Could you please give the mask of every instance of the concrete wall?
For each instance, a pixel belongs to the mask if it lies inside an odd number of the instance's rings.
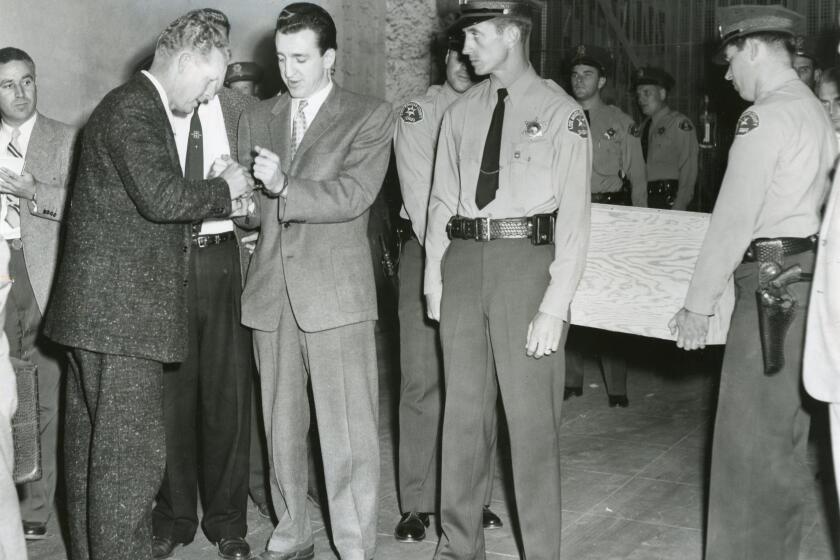
[[[27,51],[36,62],[39,93],[39,109],[46,114],[69,123],[82,124],[93,108],[107,92],[126,80],[138,62],[151,52],[157,35],[169,22],[190,9],[209,7],[220,9],[228,15],[232,25],[231,40],[234,60],[257,60],[267,71],[268,90],[277,91],[279,78],[274,55],[273,32],[276,16],[287,1],[259,0],[33,0],[23,2],[1,0],[0,46],[17,46]],[[336,80],[347,88],[385,98],[385,0],[312,0],[327,9],[337,22],[339,47]]]

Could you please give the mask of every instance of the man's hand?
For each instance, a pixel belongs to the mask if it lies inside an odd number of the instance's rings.
[[[231,200],[235,200],[249,194],[254,188],[254,184],[252,179],[248,174],[243,166],[235,163],[230,163],[219,176],[225,180],[229,188]]]
[[[441,294],[439,293],[434,293],[426,294],[426,310],[428,318],[434,321],[440,322]]]
[[[230,218],[234,218],[247,216],[251,210],[251,206],[253,203],[250,196],[246,196],[231,201],[231,212],[229,215]]]
[[[253,254],[256,246],[256,243],[259,237],[259,231],[255,231],[244,236],[240,239],[240,241],[250,254]]]
[[[558,351],[563,329],[564,319],[539,311],[538,311],[528,328],[526,347],[526,354],[537,359],[549,355],[553,352]]]
[[[223,154],[214,161],[209,172],[208,179],[219,177],[222,173],[230,164],[234,163],[228,154]]]
[[[5,168],[0,167],[0,192],[13,195],[23,199],[30,200],[34,198],[36,191],[34,178],[30,172],[23,171],[20,176]]]
[[[280,195],[284,185],[285,179],[285,175],[282,171],[279,156],[267,149],[255,145],[254,150],[257,154],[253,165],[254,177],[262,182],[263,186],[271,195],[276,196]]]
[[[672,335],[677,333],[677,339],[676,343],[678,347],[687,350],[692,350],[705,348],[706,340],[709,324],[709,317],[705,315],[694,313],[682,307],[670,321],[668,326]]]

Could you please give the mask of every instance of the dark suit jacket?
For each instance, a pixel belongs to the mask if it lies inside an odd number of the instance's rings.
[[[146,358],[164,362],[183,361],[187,352],[186,290],[191,239],[190,223],[203,219],[226,217],[231,211],[228,185],[220,178],[207,181],[187,181],[183,176],[171,127],[157,91],[146,76],[139,74],[106,95],[92,114],[84,130],[78,174],[66,220],[66,237],[47,317],[46,334],[59,343],[96,352]]]
[[[377,318],[377,312],[372,259],[366,233],[370,208],[381,187],[388,162],[393,127],[392,108],[384,102],[347,91],[335,85],[305,134],[293,160],[290,156],[290,96],[286,94],[260,103],[243,114],[239,129],[239,160],[249,166],[252,162],[252,148],[256,145],[268,148],[280,156],[283,170],[288,170],[289,180],[286,200],[259,195],[260,237],[250,265],[242,298],[242,321],[246,326],[265,331],[277,330],[280,318],[282,290],[288,290],[293,312],[299,326],[304,331],[313,332]]]
[[[243,111],[257,103],[258,99],[229,88],[223,88],[218,94],[222,111],[232,159],[238,161],[238,145],[237,140],[238,124]],[[250,252],[240,243],[240,254],[241,278],[244,280],[250,258]],[[248,232],[237,226],[234,230],[238,240]]]
[[[27,210],[21,208],[20,225],[27,272],[39,310],[43,315],[46,309],[57,263],[61,225],[73,158],[73,149],[77,130],[68,125],[44,116],[38,113],[26,152],[25,169],[35,178],[36,200],[27,202]]]

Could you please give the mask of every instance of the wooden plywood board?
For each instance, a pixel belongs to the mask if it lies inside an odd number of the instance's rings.
[[[708,226],[710,214],[593,204],[591,230],[586,269],[571,306],[571,323],[578,325],[663,339],[674,339],[667,326],[670,319],[682,307],[698,254]],[[721,344],[725,342],[734,301],[732,279],[711,320],[707,344]]]

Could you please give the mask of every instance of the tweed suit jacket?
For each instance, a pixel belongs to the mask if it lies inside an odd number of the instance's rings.
[[[48,336],[62,344],[91,351],[171,362],[183,361],[187,353],[186,288],[191,247],[191,223],[207,218],[223,218],[231,212],[229,188],[221,177],[207,181],[184,179],[172,130],[163,104],[151,80],[139,73],[123,85],[108,93],[92,114],[84,130],[78,172],[68,210],[65,243],[57,273],[45,330]]]
[[[243,94],[235,90],[225,87],[218,93],[229,144],[231,157],[234,161],[238,161],[238,144],[237,139],[238,125],[241,115],[245,109],[256,104],[259,100],[255,97]],[[234,230],[239,244],[240,256],[241,277],[244,283],[245,276],[250,258],[250,254],[241,242],[242,236],[249,233],[237,225]]]
[[[46,311],[58,258],[61,225],[71,172],[76,134],[76,129],[68,125],[46,117],[38,113],[26,152],[24,169],[33,175],[35,182],[36,196],[34,201],[27,201],[26,208],[21,206],[20,226],[27,272],[39,310],[43,315]]]
[[[261,102],[243,114],[239,129],[239,153],[242,164],[249,165],[253,162],[252,148],[256,145],[267,148],[280,156],[282,169],[288,173],[287,198],[271,198],[259,193],[260,237],[250,264],[242,297],[242,321],[246,326],[265,331],[277,330],[280,319],[282,290],[287,290],[298,326],[302,331],[315,332],[378,318],[372,260],[367,234],[370,208],[381,187],[388,163],[393,129],[392,108],[384,102],[347,91],[333,83],[333,88],[307,130],[293,160],[291,156],[290,119],[291,97],[287,94]]]

